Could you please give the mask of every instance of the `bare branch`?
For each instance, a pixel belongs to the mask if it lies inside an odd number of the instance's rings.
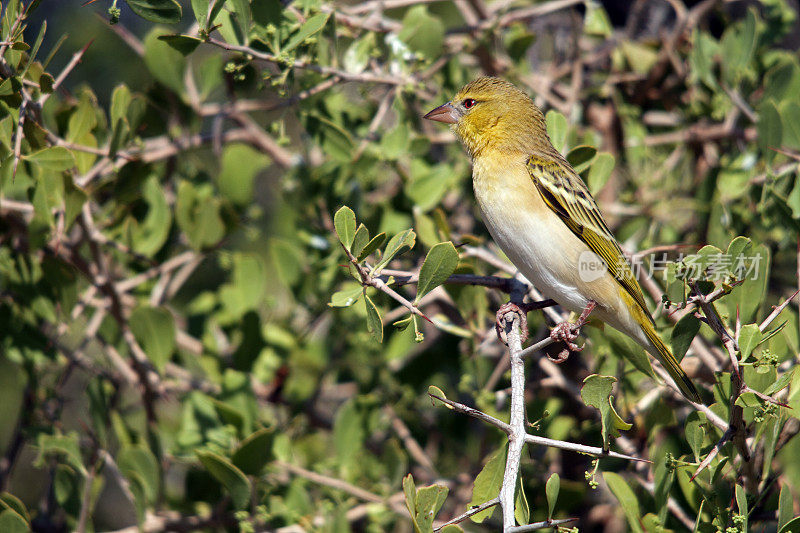
[[[485,510],[500,504],[500,499],[498,497],[479,505],[474,506],[464,513],[438,526],[433,529],[434,533],[438,532],[446,526],[456,524],[464,521],[472,516]]]

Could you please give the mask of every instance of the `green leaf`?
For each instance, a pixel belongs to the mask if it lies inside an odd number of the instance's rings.
[[[747,324],[742,326],[738,342],[741,353],[741,361],[745,361],[750,355],[756,346],[761,342],[762,336],[761,332],[756,324]]]
[[[272,446],[275,433],[273,428],[262,428],[253,433],[240,443],[232,457],[232,463],[245,474],[256,476],[260,474],[266,464],[273,459]]]
[[[370,240],[365,246],[361,252],[357,256],[357,260],[361,261],[363,260],[374,252],[385,242],[386,238],[386,233],[381,232]]]
[[[110,123],[115,124],[120,120],[127,119],[127,112],[132,100],[131,93],[128,87],[125,84],[116,86],[112,94],[110,109]]]
[[[789,523],[794,515],[794,509],[793,498],[791,490],[787,484],[782,484],[779,495],[778,516],[778,531],[782,530],[785,525]]]
[[[364,297],[367,315],[367,324],[368,330],[371,334],[373,339],[380,343],[383,341],[383,328],[381,316],[377,308],[368,295],[364,292]]]
[[[785,147],[796,150],[800,150],[800,104],[793,100],[789,100],[782,103],[780,112],[782,124],[782,143]]]
[[[0,511],[9,509],[15,512],[27,522],[30,522],[30,516],[25,506],[19,498],[7,492],[2,492],[0,495]]]
[[[764,394],[771,396],[779,392],[785,388],[792,382],[795,372],[798,367],[793,367],[782,375],[764,391]]]
[[[348,206],[343,206],[334,214],[334,224],[337,235],[344,246],[349,250],[350,249],[355,237],[356,227],[356,218],[354,212]]]
[[[68,149],[58,146],[54,147],[45,148],[34,153],[22,156],[24,159],[45,169],[55,171],[63,171],[71,169],[75,166],[75,159],[72,153]]]
[[[515,490],[515,504],[514,513],[517,524],[524,525],[528,523],[530,519],[530,508],[523,488],[521,475],[518,475]]]
[[[432,526],[436,515],[443,505],[449,491],[448,487],[441,485],[435,484],[430,486],[421,488],[417,490],[415,522],[423,532],[432,531]]]
[[[169,360],[175,348],[176,329],[173,316],[167,309],[161,307],[139,306],[131,314],[129,321],[131,330],[148,357],[158,371],[163,372],[165,365]]]
[[[568,131],[568,123],[566,117],[562,114],[553,110],[549,110],[546,115],[546,121],[548,134],[554,147],[562,154],[566,146],[566,142]]]
[[[430,396],[434,396],[443,399],[447,399],[447,397],[443,391],[438,387],[432,385],[429,386],[427,391]],[[452,406],[446,403],[441,403],[450,410],[454,409]],[[435,406],[437,402],[439,401],[432,397],[432,402]]]
[[[350,73],[357,74],[363,72],[367,67],[370,57],[376,46],[375,34],[370,32],[366,34],[362,37],[353,41],[345,52],[342,62],[345,70]],[[382,151],[382,155],[386,156]],[[383,139],[381,144],[383,145]]]
[[[651,47],[629,40],[623,40],[620,44],[620,49],[623,55],[634,72],[641,74],[647,74],[655,64],[658,58],[658,53]]]
[[[613,384],[617,379],[613,377],[593,374],[584,379],[584,384],[581,390],[581,398],[587,406],[592,406],[600,410],[602,422],[602,430],[603,446],[604,450],[608,450],[610,436],[619,437],[619,430],[628,430],[633,426],[621,419],[614,409],[611,403]]]
[[[126,0],[126,2],[134,13],[147,20],[158,23],[175,24],[180,22],[182,15],[181,5],[175,0]]]
[[[156,175],[152,174],[145,181],[142,187],[142,198],[147,205],[147,212],[142,222],[135,222],[130,230],[132,246],[136,252],[146,256],[151,257],[157,253],[165,243],[169,235],[172,225],[172,216],[170,207],[167,201],[166,196]]]
[[[350,400],[340,407],[336,413],[333,428],[333,440],[337,457],[341,463],[345,465],[352,461],[356,461],[363,449],[366,436],[363,417],[355,400]]]
[[[191,54],[203,41],[195,37],[178,34],[173,34],[169,35],[162,35],[158,37],[158,39],[165,42],[184,56]]]
[[[623,477],[616,473],[612,472],[603,472],[603,478],[621,505],[632,530],[637,533],[644,533],[640,525],[641,513],[638,500],[635,494]]]
[[[362,222],[358,227],[355,233],[351,247],[351,251],[354,256],[358,257],[367,245],[369,241],[369,231],[366,226]]]
[[[607,152],[599,152],[592,162],[587,176],[586,183],[592,195],[596,195],[606,184],[615,166],[615,159],[613,155]]]
[[[586,3],[586,12],[584,16],[584,32],[588,35],[604,37],[610,36],[614,31],[607,13],[600,2],[592,1]]]
[[[690,312],[680,319],[673,329],[671,335],[671,342],[673,354],[678,361],[682,360],[693,340],[699,331],[701,326],[699,319],[692,314]]]
[[[732,294],[739,294],[740,318],[742,322],[750,322],[755,320],[759,308],[764,300],[769,276],[770,264],[770,250],[766,245],[762,244],[754,248],[747,259],[744,270],[744,282],[733,289]]]
[[[783,527],[779,529],[778,533],[795,533],[800,532],[800,515],[783,525]]]
[[[41,91],[46,94],[51,94],[54,89],[55,80],[51,74],[44,72],[40,76],[38,81]]]
[[[501,489],[507,454],[508,443],[504,443],[501,448],[494,452],[489,458],[481,471],[475,479],[472,494],[472,499],[467,508],[469,508],[480,505],[497,497]],[[488,518],[492,516],[497,506],[495,506],[475,514],[471,516],[471,520],[476,523],[481,523]]]
[[[777,153],[772,148],[777,148],[781,146],[782,140],[782,128],[781,117],[774,102],[769,100],[762,103],[758,109],[758,121],[757,128],[758,134],[757,141],[763,157],[768,162],[772,160]]]
[[[156,501],[160,490],[161,474],[158,462],[156,458],[150,450],[141,446],[126,446],[121,449],[117,456],[117,463],[121,472],[128,478],[136,477],[141,484],[146,501],[151,504]]]
[[[225,487],[229,493],[232,501],[235,507],[241,509],[247,506],[250,500],[251,487],[250,482],[242,471],[235,466],[227,459],[215,453],[208,451],[197,451],[196,454],[203,465],[213,477]]]
[[[606,328],[603,332],[603,337],[610,342],[612,349],[612,353],[620,355],[632,364],[636,369],[645,374],[655,378],[655,375],[648,355],[641,346],[626,335],[612,328]]]
[[[699,462],[702,448],[705,437],[705,430],[699,416],[695,411],[688,416],[684,426],[685,437],[695,457],[695,461]]]
[[[31,531],[30,527],[26,520],[16,512],[10,509],[8,509],[0,513],[0,531],[7,533],[27,533]]]
[[[254,201],[254,185],[256,178],[270,163],[270,158],[247,144],[239,143],[226,144],[223,151],[220,171],[216,178],[221,193],[239,207],[249,205]]]
[[[420,270],[416,297],[415,303],[419,301],[423,296],[447,280],[454,271],[458,265],[459,259],[459,255],[454,245],[450,241],[437,244],[431,248],[426,257]]]
[[[225,233],[225,226],[220,213],[221,206],[219,199],[214,197],[214,191],[210,184],[205,183],[197,186],[187,181],[179,181],[177,199],[175,206],[175,216],[179,226],[185,233],[191,245],[197,249],[203,249],[217,244],[223,237]]]
[[[741,485],[737,484],[735,486],[735,496],[737,504],[738,510],[738,514],[744,517],[745,520],[742,525],[742,531],[749,531],[747,525],[748,507],[747,500],[747,496],[744,488]]]
[[[206,24],[207,20],[209,5],[209,0],[191,0],[191,6],[197,22],[200,28],[207,28]],[[221,4],[223,2],[217,2]]]
[[[756,43],[756,17],[753,10],[749,9],[745,20],[730,26],[725,30],[720,42],[720,48],[722,57],[721,64],[724,78],[732,85],[736,84],[743,76],[751,60]]]
[[[75,110],[71,115],[69,119],[66,137],[68,141],[76,142],[97,126],[97,120],[95,110],[88,98],[83,97]]]
[[[596,147],[585,145],[573,147],[566,156],[567,160],[577,173],[580,173],[588,167],[597,153]]]
[[[244,45],[248,43],[251,24],[251,8],[249,0],[229,0],[229,4],[232,8],[232,12],[235,18],[239,32],[241,35],[241,41]]]
[[[245,252],[237,252],[232,255],[233,267],[230,282],[222,286],[219,291],[219,298],[225,314],[217,318],[226,323],[236,321],[248,311],[257,310],[263,301],[267,285],[268,270],[263,257],[255,253]]]
[[[413,520],[415,520],[416,502],[417,493],[413,477],[410,473],[403,478],[402,485],[405,497],[406,505]]]
[[[402,28],[398,34],[399,39],[407,44],[410,49],[429,59],[435,59],[440,53],[444,43],[445,29],[444,24],[436,17],[431,15],[425,5],[416,5],[407,11],[402,22]]]
[[[560,476],[556,473],[551,474],[546,483],[546,497],[548,505],[548,520],[552,520],[553,513],[560,489]]]
[[[413,248],[416,238],[415,232],[410,228],[393,236],[386,247],[382,259],[373,268],[372,275],[377,275],[394,257],[403,253]]]
[[[357,302],[363,292],[363,288],[360,284],[350,283],[346,288],[338,291],[333,294],[328,305],[331,307],[349,307]]]
[[[321,30],[325,25],[329,17],[329,13],[318,13],[308,19],[292,37],[286,45],[281,50],[282,53],[287,53],[305,41],[305,40]]]
[[[148,33],[143,42],[145,63],[151,75],[162,84],[178,94],[184,94],[184,73],[186,66],[186,60],[183,54],[159,38],[165,33],[164,27],[155,27]]]
[[[675,469],[667,465],[666,456],[662,460],[658,461],[655,467],[654,478],[654,494],[655,508],[659,510],[658,516],[661,524],[665,524],[668,516],[668,501],[670,497],[670,493],[675,481]]]
[[[71,466],[82,474],[86,474],[86,469],[83,463],[79,443],[78,433],[74,432],[64,434],[57,434],[51,435],[43,433],[39,434],[37,440],[37,446],[39,450],[39,454],[34,464],[36,466],[44,466],[46,457],[55,456],[63,460],[62,462]]]
[[[409,315],[404,318],[394,322],[392,325],[400,331],[404,331],[413,321],[413,315]]]

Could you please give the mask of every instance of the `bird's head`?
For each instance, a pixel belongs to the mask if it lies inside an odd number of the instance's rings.
[[[453,130],[473,157],[489,150],[497,150],[508,155],[516,153],[528,154],[540,144],[550,145],[543,114],[526,94],[508,81],[493,77],[481,77],[466,85],[448,102],[427,113],[424,118],[454,125]]]

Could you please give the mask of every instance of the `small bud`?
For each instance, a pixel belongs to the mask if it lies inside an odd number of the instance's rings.
[[[118,7],[113,5],[108,9],[109,19],[109,24],[113,25],[118,23],[120,19],[121,11]]]

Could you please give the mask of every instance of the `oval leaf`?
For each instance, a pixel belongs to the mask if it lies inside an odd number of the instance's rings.
[[[560,489],[560,476],[556,473],[552,473],[546,483],[546,497],[548,505],[548,520],[552,520],[553,513]]]
[[[415,302],[417,302],[426,294],[447,280],[454,271],[458,265],[459,259],[459,255],[454,245],[449,241],[434,245],[428,253],[420,270],[417,293]]]
[[[182,14],[181,5],[175,0],[125,0],[133,12],[149,21],[160,23],[175,24],[180,22]]]
[[[223,485],[231,495],[232,501],[237,508],[243,508],[248,504],[250,497],[251,486],[249,481],[243,472],[222,456],[206,451],[198,451],[197,455],[203,465],[213,477]]]
[[[68,149],[58,146],[46,148],[25,156],[24,159],[41,167],[48,170],[59,171],[63,171],[68,170],[75,165],[75,159],[72,153]]]
[[[694,315],[690,313],[681,318],[673,329],[671,342],[673,354],[678,361],[682,360],[694,338],[700,330],[701,323]]]
[[[272,459],[272,443],[274,436],[274,432],[273,428],[262,428],[249,436],[242,442],[232,456],[232,461],[234,465],[240,469],[243,473],[251,475],[259,475],[264,466]]]
[[[130,327],[136,339],[142,347],[150,360],[159,372],[163,371],[164,367],[175,349],[175,339],[176,333],[173,315],[167,309],[145,306],[140,306],[132,312],[129,321]]]
[[[356,218],[354,212],[348,206],[343,206],[334,214],[334,223],[335,229],[340,240],[345,247],[349,250],[354,240],[356,229]]]

